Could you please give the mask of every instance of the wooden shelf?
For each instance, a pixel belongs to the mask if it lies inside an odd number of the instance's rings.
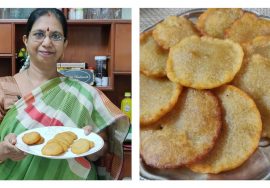
[[[105,91],[109,91],[114,89],[111,87],[104,87],[100,86],[102,87],[94,86],[95,87],[99,89],[100,90]]]
[[[113,19],[83,19],[79,20],[67,20],[68,24],[87,24],[85,25],[94,24],[105,24],[122,23],[131,23],[131,20],[127,20]],[[21,24],[25,24],[27,23],[27,19],[0,19],[0,23],[8,23]]]
[[[0,19],[0,23],[7,23],[22,24],[26,24],[27,23],[27,19]]]
[[[5,58],[8,57],[6,58],[13,57],[13,54],[0,54],[0,58]]]
[[[123,91],[130,91],[131,85],[131,71],[128,64],[131,64],[131,20],[113,19],[84,19],[80,20],[67,20],[68,26],[68,45],[65,51],[64,59],[60,62],[86,62],[88,66],[95,68],[96,64],[94,57],[97,56],[108,56],[108,75],[110,79],[108,87],[96,87],[99,89],[109,94],[110,98],[118,105],[119,102],[124,95]],[[0,75],[14,75],[19,71],[16,62],[16,53],[25,46],[22,40],[22,36],[25,35],[27,19],[0,19],[0,26],[5,27],[10,30],[7,32],[0,29],[0,34],[5,41],[7,38],[9,46],[2,43],[2,52],[0,49]],[[64,14],[67,16],[68,9],[63,9]]]
[[[131,75],[131,72],[114,72],[115,75]]]

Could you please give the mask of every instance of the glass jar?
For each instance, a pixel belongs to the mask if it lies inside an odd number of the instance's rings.
[[[105,56],[95,56],[96,66],[95,78],[96,86],[106,86],[108,85],[108,81],[107,66],[107,57]],[[104,82],[102,85],[102,81]]]

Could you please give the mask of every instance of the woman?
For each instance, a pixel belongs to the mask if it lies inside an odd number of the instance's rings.
[[[27,63],[30,63],[25,70],[17,74],[13,77],[6,77],[0,78],[0,163],[0,179],[97,179],[96,172],[93,164],[84,158],[79,158],[63,160],[55,160],[31,155],[27,155],[16,147],[16,136],[22,132],[32,128],[51,126],[65,126],[83,128],[88,135],[91,130],[99,133],[106,142],[105,129],[108,125],[117,124],[117,126],[111,126],[113,131],[119,124],[122,128],[120,132],[123,137],[127,130],[120,125],[128,123],[126,117],[99,91],[87,84],[61,76],[56,69],[56,64],[63,56],[64,50],[68,44],[67,35],[67,23],[65,17],[61,11],[57,9],[36,9],[30,16],[27,23],[27,30],[23,40],[28,52],[29,56]],[[91,160],[95,160],[106,152],[106,144],[101,151],[88,157]],[[121,137],[116,140],[124,141]],[[122,153],[118,151],[119,157]]]

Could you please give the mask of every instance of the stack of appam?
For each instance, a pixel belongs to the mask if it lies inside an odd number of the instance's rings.
[[[145,164],[155,168],[162,169],[187,167],[193,171],[199,173],[216,174],[234,169],[242,165],[256,150],[262,137],[270,138],[270,21],[259,17],[252,13],[239,9],[208,9],[199,16],[197,23],[192,22],[184,17],[178,16],[170,16],[158,24],[151,30],[141,34],[140,44],[140,154]]]

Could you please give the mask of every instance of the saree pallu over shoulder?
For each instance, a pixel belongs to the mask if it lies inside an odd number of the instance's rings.
[[[30,94],[19,100],[15,104],[7,113],[0,126],[0,140],[3,141],[4,137],[9,133],[19,134],[24,131],[35,128],[50,126],[63,126],[83,128],[86,125],[93,125],[93,131],[97,133],[105,128],[109,125],[115,127],[115,133],[118,132],[118,126],[121,126],[120,131],[121,133],[116,136],[119,142],[111,147],[116,148],[121,147],[128,130],[128,120],[116,106],[110,102],[106,96],[102,92],[87,84],[76,80],[65,77],[59,77],[48,81],[39,87],[33,90]],[[83,158],[79,158],[64,160],[56,160],[43,158],[30,155],[18,162],[7,160],[0,166],[0,179],[90,179],[94,177],[94,170],[89,162]],[[113,180],[119,176],[112,176]],[[122,155],[117,149],[117,154]],[[116,151],[114,148],[112,152]]]

